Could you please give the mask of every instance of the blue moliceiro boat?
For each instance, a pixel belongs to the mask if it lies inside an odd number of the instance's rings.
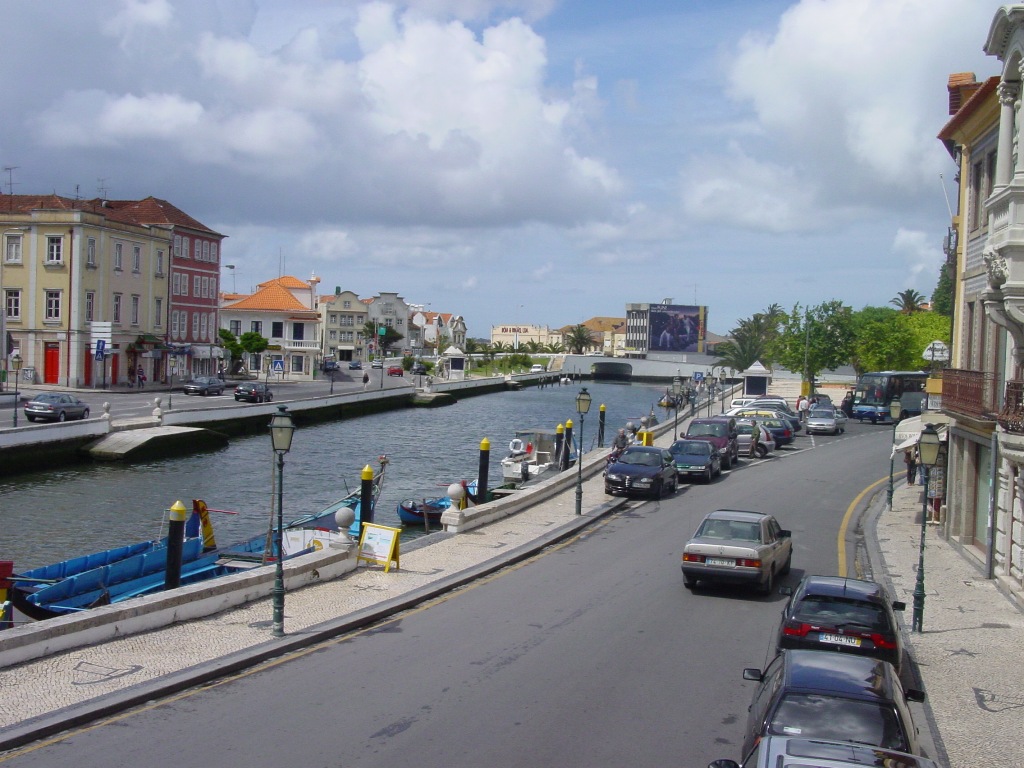
[[[11,577],[10,598],[15,608],[26,616],[39,620],[81,611],[164,590],[166,575],[167,538],[127,545],[29,570]],[[193,514],[187,522],[183,546],[180,582],[183,586],[254,568],[275,560],[275,527],[268,532],[224,548],[216,547],[206,505],[202,500],[193,500]],[[357,533],[359,529],[361,488],[335,502],[320,512],[303,516],[284,524],[285,559],[320,549],[325,538],[340,534],[335,514],[346,506],[355,512],[355,521],[347,533]],[[378,501],[388,458],[381,456],[381,468],[373,480],[373,506]]]

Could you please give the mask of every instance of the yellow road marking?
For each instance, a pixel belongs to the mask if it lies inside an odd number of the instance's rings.
[[[838,566],[837,570],[840,577],[847,577],[847,569],[845,539],[849,524],[854,512],[864,497],[880,485],[889,481],[889,476],[881,478],[862,490],[849,505],[842,520],[838,533],[837,545],[838,549]]]

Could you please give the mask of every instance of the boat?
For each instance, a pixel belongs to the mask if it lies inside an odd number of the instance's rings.
[[[15,608],[27,617],[38,620],[74,613],[160,591],[165,588],[168,539],[155,540],[126,545],[44,566],[11,576],[10,598]],[[251,569],[275,561],[275,524],[266,532],[222,548],[216,546],[206,504],[201,500],[193,500],[193,513],[186,523],[179,585],[183,586]],[[285,524],[282,536],[285,559],[321,549],[330,542],[359,532],[361,486],[317,513],[301,516]],[[373,479],[373,506],[378,502],[388,458],[382,455],[380,470]],[[339,528],[335,513],[347,507],[355,513],[355,522],[343,533]]]
[[[533,480],[557,465],[557,458],[555,452],[556,430],[535,428],[534,429],[516,430],[513,438],[509,445],[509,454],[501,460],[503,483],[521,483]]]
[[[403,524],[424,526],[424,516],[427,524],[440,524],[441,517],[445,511],[453,507],[453,499],[449,496],[442,497],[418,499],[411,498],[401,501],[397,507],[398,517]],[[477,481],[461,481],[461,485],[465,491],[463,498],[468,498],[476,493]]]

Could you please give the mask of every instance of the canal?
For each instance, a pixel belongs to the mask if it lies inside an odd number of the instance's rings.
[[[17,571],[122,544],[164,536],[167,508],[179,498],[189,507],[192,499],[204,499],[211,508],[237,513],[212,516],[219,544],[244,539],[266,529],[271,511],[272,473],[276,467],[268,435],[237,438],[222,450],[137,464],[100,463],[54,468],[0,479],[0,560],[13,560]],[[399,526],[396,508],[401,499],[443,496],[449,483],[476,478],[482,438],[491,441],[491,488],[501,483],[500,463],[517,428],[553,428],[571,418],[579,429],[574,401],[580,385],[533,387],[468,398],[452,406],[433,409],[411,408],[307,427],[296,431],[291,451],[285,458],[284,511],[285,519],[320,510],[359,485],[360,470],[368,464],[376,468],[378,455],[386,454],[390,460],[382,494],[376,509],[375,523]],[[654,410],[660,420],[667,416],[656,404],[664,391],[664,386],[586,382],[594,402],[584,424],[584,441],[587,451],[595,446],[601,403],[607,407],[606,445],[620,427]]]

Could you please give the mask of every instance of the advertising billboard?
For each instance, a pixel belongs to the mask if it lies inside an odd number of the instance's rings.
[[[648,350],[655,352],[689,352],[704,353],[705,347],[707,308],[703,306],[689,306],[653,304],[649,308],[649,337]]]

